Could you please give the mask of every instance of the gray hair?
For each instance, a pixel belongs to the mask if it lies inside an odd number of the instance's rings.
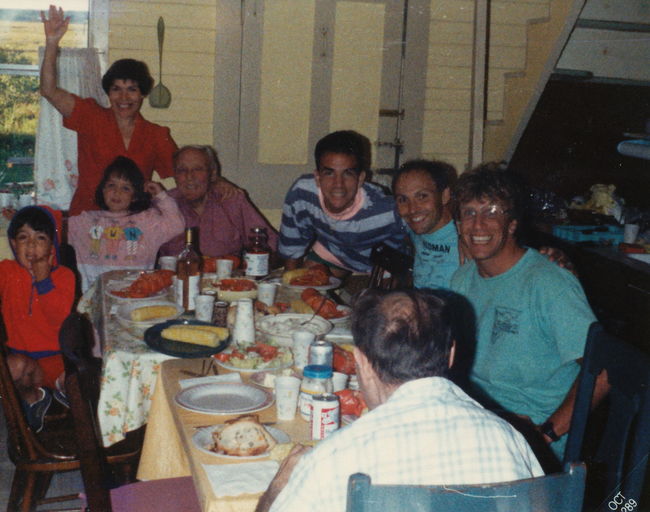
[[[221,175],[221,167],[216,150],[211,145],[184,145],[173,154],[173,167],[176,169],[178,159],[182,153],[188,150],[195,150],[200,152],[204,155],[210,171],[210,181],[215,181],[217,177]]]

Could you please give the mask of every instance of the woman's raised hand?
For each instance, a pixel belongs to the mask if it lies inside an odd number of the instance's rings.
[[[46,43],[51,43],[58,44],[59,42],[67,31],[70,20],[70,16],[66,17],[64,15],[63,9],[59,7],[58,10],[55,5],[50,5],[49,10],[49,19],[42,10],[41,13],[41,19],[43,23],[46,39]]]

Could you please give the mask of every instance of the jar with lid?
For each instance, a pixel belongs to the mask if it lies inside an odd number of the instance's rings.
[[[269,262],[271,250],[268,244],[268,235],[265,227],[255,227],[250,229],[249,242],[244,252],[244,258],[246,270],[245,271],[246,276],[255,277],[261,277],[266,276],[269,272]]]
[[[326,393],[332,393],[332,368],[324,365],[306,365],[303,370],[303,377],[300,390],[298,405],[301,417],[307,421],[311,421],[312,405],[312,396]]]

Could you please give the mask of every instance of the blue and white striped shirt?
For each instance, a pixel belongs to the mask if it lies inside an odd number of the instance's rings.
[[[368,273],[372,267],[369,259],[372,247],[384,243],[395,248],[401,248],[405,235],[404,225],[397,212],[393,198],[385,194],[379,186],[369,183],[362,184],[363,203],[360,209],[349,218],[341,220],[333,218],[324,211],[319,201],[318,187],[312,174],[307,174],[297,179],[287,193],[284,203],[278,251],[283,258],[297,259],[304,256],[313,243],[317,242],[339,262],[331,261],[352,271]]]

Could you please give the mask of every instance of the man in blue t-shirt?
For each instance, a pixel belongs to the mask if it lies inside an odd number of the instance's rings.
[[[384,243],[396,249],[402,245],[405,234],[393,198],[387,195],[379,186],[365,182],[368,164],[365,138],[353,131],[336,131],[322,138],[317,144],[315,150],[316,169],[313,174],[302,176],[296,180],[286,195],[283,210],[278,251],[285,260],[285,268],[291,270],[301,265],[304,260],[326,264],[334,276],[342,277],[351,271],[369,273],[371,269],[370,254],[374,246]]]
[[[574,274],[552,263],[533,249],[522,246],[517,239],[524,208],[524,194],[516,175],[484,165],[460,177],[452,190],[452,213],[457,225],[462,249],[471,259],[452,276],[451,288],[469,299],[477,317],[477,343],[470,379],[475,396],[490,405],[516,415],[536,429],[561,461],[575,399],[575,386],[589,326],[595,319],[580,285]],[[604,392],[605,384],[600,378],[596,392],[598,397]]]
[[[441,161],[411,160],[402,165],[394,177],[392,187],[399,214],[407,225],[407,230],[415,250],[415,256],[413,278],[414,286],[418,288],[449,288],[451,277],[460,265],[460,260],[457,231],[452,218],[449,206],[450,196],[450,184],[456,177],[456,171],[451,165]]]

